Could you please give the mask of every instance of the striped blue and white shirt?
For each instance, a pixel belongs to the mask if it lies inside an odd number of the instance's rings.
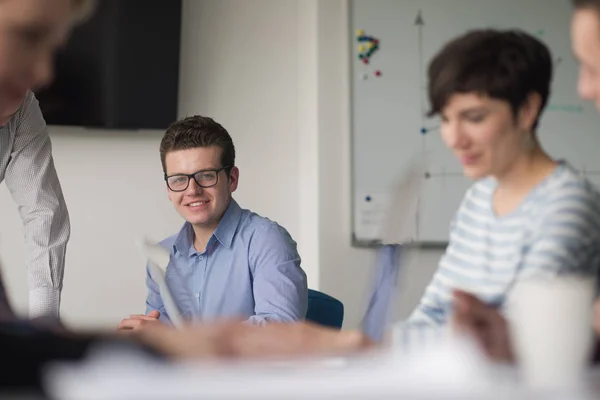
[[[514,284],[520,279],[540,276],[552,276],[563,273],[578,272],[585,273],[596,272],[600,264],[600,196],[595,187],[567,163],[561,161],[551,175],[531,190],[522,203],[510,213],[501,217],[496,215],[493,208],[493,196],[497,183],[493,178],[485,178],[474,184],[467,192],[451,224],[449,244],[439,263],[438,268],[417,307],[406,321],[399,325],[395,333],[395,340],[404,341],[415,334],[423,336],[423,328],[443,328],[450,318],[452,306],[452,290],[459,289],[472,293],[484,301],[502,307]]]

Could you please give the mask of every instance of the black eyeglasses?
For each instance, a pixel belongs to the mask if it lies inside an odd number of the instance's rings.
[[[185,191],[189,185],[190,179],[194,179],[195,183],[202,188],[208,188],[214,186],[218,183],[218,176],[221,171],[231,168],[231,166],[225,166],[218,169],[202,170],[192,174],[178,174],[164,177],[168,187],[171,191],[178,192]]]

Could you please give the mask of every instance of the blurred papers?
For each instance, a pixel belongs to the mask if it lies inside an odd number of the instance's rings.
[[[54,365],[46,374],[47,390],[53,398],[66,400],[95,399],[250,399],[385,399],[389,398],[434,399],[474,399],[509,398],[514,388],[514,374],[499,371],[485,361],[469,343],[453,340],[444,341],[417,352],[406,353],[392,352],[367,354],[357,357],[290,360],[252,361],[220,361],[179,364],[163,364],[146,358],[139,354],[100,348],[83,363]]]

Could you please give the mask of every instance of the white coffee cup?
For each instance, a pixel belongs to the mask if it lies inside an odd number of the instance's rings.
[[[529,279],[521,281],[516,285],[507,302],[507,315],[516,358],[524,380],[530,389],[546,391],[582,388],[594,341],[592,322],[592,312],[595,293],[595,279],[589,276],[563,275],[556,277],[540,279]]]

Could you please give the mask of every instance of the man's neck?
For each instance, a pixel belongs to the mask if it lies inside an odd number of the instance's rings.
[[[212,236],[231,205],[231,197],[228,202],[224,213],[217,218],[217,220],[209,225],[192,225],[194,232],[194,248],[199,252],[204,252],[209,241]]]

